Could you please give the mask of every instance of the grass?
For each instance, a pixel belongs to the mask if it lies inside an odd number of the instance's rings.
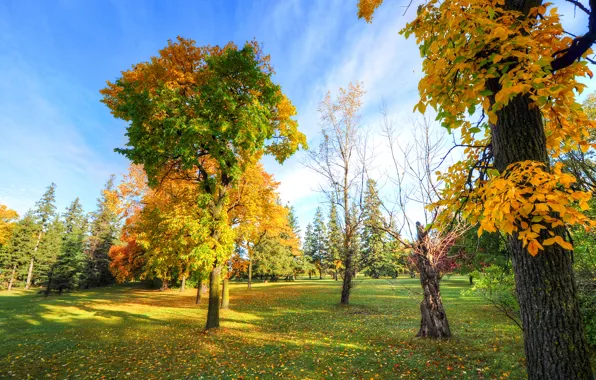
[[[195,290],[158,292],[132,285],[103,288],[46,298],[27,291],[0,292],[0,378],[127,378],[270,378],[282,376],[288,378],[389,378],[462,379],[525,378],[523,345],[519,329],[482,300],[460,294],[467,286],[467,278],[454,276],[442,282],[442,294],[454,338],[440,342],[415,338],[419,323],[419,284],[417,279],[379,280],[357,280],[349,307],[339,307],[340,283],[330,280],[301,280],[294,282],[256,283],[250,292],[244,284],[236,283],[231,285],[231,309],[222,311],[222,328],[205,334],[206,304],[194,306]]]

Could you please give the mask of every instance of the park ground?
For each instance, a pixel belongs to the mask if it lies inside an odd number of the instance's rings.
[[[242,282],[231,285],[231,309],[222,311],[222,328],[205,333],[203,329],[206,319],[206,298],[200,306],[194,306],[195,288],[181,293],[176,289],[163,292],[145,289],[138,284],[122,285],[82,291],[46,298],[33,291],[0,291],[0,378],[137,378],[141,379],[256,378],[333,378],[492,379],[525,377],[523,347],[520,329],[483,300],[461,292],[469,287],[467,278],[454,276],[442,280],[442,294],[453,335],[452,339],[440,342],[415,338],[419,322],[420,287],[417,279],[357,279],[349,307],[339,306],[341,284],[330,279],[254,284],[251,291]]]

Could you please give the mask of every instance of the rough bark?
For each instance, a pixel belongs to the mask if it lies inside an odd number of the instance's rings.
[[[13,268],[11,274],[10,281],[9,279],[8,289],[6,290],[10,291],[12,288],[14,281],[16,270],[17,265],[15,264],[14,263]]]
[[[341,303],[343,305],[348,305],[349,303],[350,296],[352,285],[352,279],[354,274],[352,261],[353,255],[351,247],[346,250],[348,251],[345,256],[344,261],[345,269],[342,286]]]
[[[229,307],[229,280],[226,275],[223,280],[222,291],[223,296],[222,297],[221,308],[224,309],[228,309]]]
[[[524,333],[527,372],[529,379],[593,379],[584,332],[577,299],[571,253],[566,251],[557,245],[545,246],[544,250],[533,258],[523,246],[516,235],[508,236],[508,245],[511,253],[516,282],[516,289]],[[530,99],[526,96],[518,96],[511,101],[508,106],[498,113],[498,123],[492,127],[492,142],[496,168],[502,171],[510,164],[526,160],[540,161],[548,165],[548,155],[542,117],[537,107],[530,108]],[[564,229],[559,229],[553,232],[565,238]]]
[[[217,328],[220,326],[219,316],[220,304],[220,284],[221,266],[217,265],[213,267],[210,275],[209,294],[209,298],[208,313],[207,318],[206,329]]]
[[[186,276],[184,276],[183,275],[182,280],[181,286],[179,291],[181,292],[181,293],[185,291]]]

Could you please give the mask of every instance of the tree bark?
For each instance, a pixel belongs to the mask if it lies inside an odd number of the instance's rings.
[[[322,268],[319,268],[319,279],[322,279]]]
[[[345,256],[344,265],[345,265],[345,269],[342,286],[341,301],[340,303],[343,305],[348,305],[349,303],[350,296],[352,285],[353,270],[352,259],[353,256],[351,247],[347,249],[348,251]]]
[[[222,299],[221,308],[224,309],[228,309],[229,307],[229,280],[226,275],[223,280],[222,291]]]
[[[524,336],[527,372],[529,379],[593,379],[576,292],[571,253],[556,245],[547,246],[534,257],[530,255],[516,235],[508,236],[508,246],[511,253]],[[498,123],[492,126],[492,144],[496,168],[501,172],[511,164],[527,160],[539,161],[548,165],[549,161],[542,115],[537,107],[530,108],[531,100],[526,96],[517,96],[502,110],[498,113]],[[552,232],[565,238],[564,230],[559,228]],[[492,82],[492,90],[498,90],[498,83]]]
[[[185,274],[182,278],[182,281],[181,286],[179,291],[181,292],[181,293],[185,291],[185,286],[186,278]]]
[[[420,274],[420,280],[423,292],[423,299],[420,305],[421,315],[421,320],[420,329],[416,336],[421,337],[435,339],[445,339],[451,337],[450,329],[446,313],[443,306],[439,285],[439,277],[437,273],[426,258],[419,254],[418,259],[418,267]]]
[[[29,269],[28,270],[28,274],[26,282],[26,286],[25,289],[30,289],[32,281],[32,274],[34,263],[34,258],[32,257],[30,261]]]
[[[471,275],[469,275],[469,284],[471,285],[475,284],[473,282],[473,276]]]
[[[248,275],[248,289],[251,289],[252,287],[252,259],[249,258]]]
[[[10,280],[9,283],[7,291],[8,290],[9,292],[12,288],[14,281],[16,270],[17,265],[15,264],[14,263],[13,268],[11,274]]]
[[[220,304],[220,286],[221,266],[217,265],[213,267],[210,275],[209,296],[208,314],[207,317],[206,329],[217,328],[220,326],[219,316]]]

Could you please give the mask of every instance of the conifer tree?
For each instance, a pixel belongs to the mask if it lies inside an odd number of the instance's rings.
[[[332,201],[331,205],[327,227],[327,237],[326,241],[327,245],[326,252],[326,266],[332,270],[334,278],[337,282],[339,276],[338,273],[341,266],[341,253],[343,241],[342,233],[338,218],[337,207]]]
[[[81,286],[85,280],[85,267],[86,263],[84,249],[84,240],[86,236],[87,224],[87,219],[82,206],[77,197],[66,210],[63,216],[64,230],[62,248],[55,266],[54,267],[52,280],[48,289],[53,288],[58,289],[61,293],[63,289],[75,289]]]
[[[322,273],[325,268],[327,255],[326,251],[327,245],[327,230],[322,211],[322,210],[319,206],[316,211],[314,220],[312,225],[307,226],[307,240],[305,243],[305,254],[311,258],[319,273],[319,278],[322,279]],[[309,226],[310,228],[310,234],[309,231]]]
[[[366,270],[372,278],[378,278],[382,275],[386,274],[389,261],[385,253],[384,246],[386,239],[386,233],[382,231],[383,219],[380,208],[381,204],[376,186],[376,182],[370,178],[367,183],[364,200],[363,221],[363,227],[361,235],[361,267]]]

